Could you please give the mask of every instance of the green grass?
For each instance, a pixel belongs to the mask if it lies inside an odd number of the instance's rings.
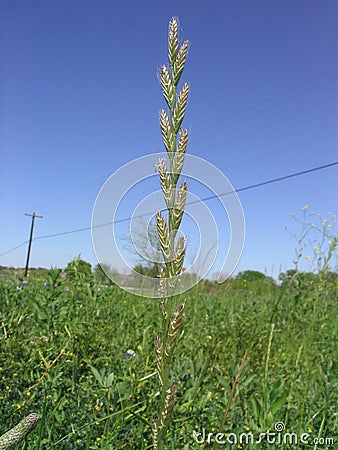
[[[106,449],[151,448],[151,424],[155,417],[159,394],[155,370],[154,340],[161,324],[160,312],[156,301],[133,296],[112,285],[100,286],[93,279],[72,281],[62,279],[53,271],[45,288],[42,281],[30,280],[28,285],[17,291],[18,280],[12,279],[3,280],[0,287],[1,314],[0,355],[0,435],[30,412],[38,412],[41,417],[37,427],[17,449]],[[177,399],[173,422],[167,440],[167,449],[211,448],[210,444],[200,445],[192,438],[193,431],[219,432],[229,394],[243,356],[247,350],[247,359],[226,422],[224,432],[240,434],[249,429],[253,434],[272,429],[275,422],[284,421],[287,430],[300,434],[310,431],[313,437],[337,437],[337,384],[334,364],[337,354],[337,282],[317,279],[299,289],[286,284],[279,286],[257,281],[231,280],[220,286],[208,282],[202,283],[181,297],[186,301],[184,331],[173,359],[173,375],[178,382]],[[242,445],[242,448],[277,448],[266,442],[259,445]],[[127,349],[135,350],[137,356],[125,358]],[[235,444],[218,448],[239,448]],[[278,448],[296,448],[281,444]],[[318,448],[334,448],[319,444]]]

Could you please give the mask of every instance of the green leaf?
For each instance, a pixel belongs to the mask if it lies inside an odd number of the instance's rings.
[[[270,407],[272,414],[275,414],[286,402],[289,394],[286,390],[279,398],[272,403]]]

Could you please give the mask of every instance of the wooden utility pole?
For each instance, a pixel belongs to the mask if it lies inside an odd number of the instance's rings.
[[[36,215],[34,211],[33,214],[31,214],[25,213],[26,216],[32,217],[31,227],[30,234],[28,250],[26,262],[25,271],[24,276],[27,277],[28,272],[30,255],[32,242],[33,238],[33,233],[35,218],[43,218],[43,216]]]

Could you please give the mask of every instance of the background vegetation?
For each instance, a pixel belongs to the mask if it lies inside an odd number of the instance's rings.
[[[157,301],[133,296],[103,279],[102,272],[88,273],[88,266],[77,263],[69,264],[66,278],[58,268],[47,271],[41,280],[41,272],[31,273],[28,283],[14,273],[2,277],[0,289],[1,302],[0,409],[1,413],[0,434],[14,425],[25,415],[33,411],[42,415],[38,426],[18,449],[106,449],[151,448],[151,428],[158,392],[155,370],[154,340],[161,320]],[[337,354],[337,311],[338,285],[336,272],[307,274],[291,271],[281,275],[279,284],[259,272],[247,271],[221,285],[208,281],[203,282],[181,297],[186,303],[186,317],[181,338],[174,359],[174,375],[178,383],[178,395],[173,423],[168,438],[168,448],[182,449],[203,448],[192,437],[193,431],[219,432],[227,401],[242,357],[247,351],[247,358],[225,426],[225,432],[239,433],[250,431],[257,434],[273,428],[275,421],[284,421],[287,430],[300,434],[306,432],[315,437],[337,437],[337,380],[334,364]],[[266,442],[255,447],[235,444],[232,448],[276,448]],[[279,448],[295,448],[285,445]]]

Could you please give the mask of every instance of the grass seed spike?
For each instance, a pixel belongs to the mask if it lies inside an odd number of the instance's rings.
[[[169,23],[168,42],[168,51],[169,67],[162,65],[159,78],[163,95],[169,111],[161,110],[159,116],[159,121],[164,145],[169,161],[169,167],[165,158],[161,159],[158,164],[160,183],[168,214],[168,220],[158,211],[156,217],[156,222],[159,241],[166,269],[160,269],[161,291],[160,303],[162,316],[162,325],[161,336],[157,336],[155,345],[158,376],[161,394],[158,415],[152,426],[153,450],[163,450],[165,437],[172,417],[175,400],[176,384],[170,377],[170,369],[172,356],[177,337],[181,328],[184,315],[184,304],[173,307],[173,295],[175,287],[182,270],[185,253],[185,237],[177,235],[183,216],[187,194],[187,185],[185,181],[178,187],[178,182],[183,167],[185,155],[189,139],[188,130],[181,128],[186,110],[189,93],[189,84],[185,82],[178,93],[178,86],[185,64],[189,45],[189,41],[184,41],[180,48],[178,32],[179,23],[177,18],[172,18]]]

